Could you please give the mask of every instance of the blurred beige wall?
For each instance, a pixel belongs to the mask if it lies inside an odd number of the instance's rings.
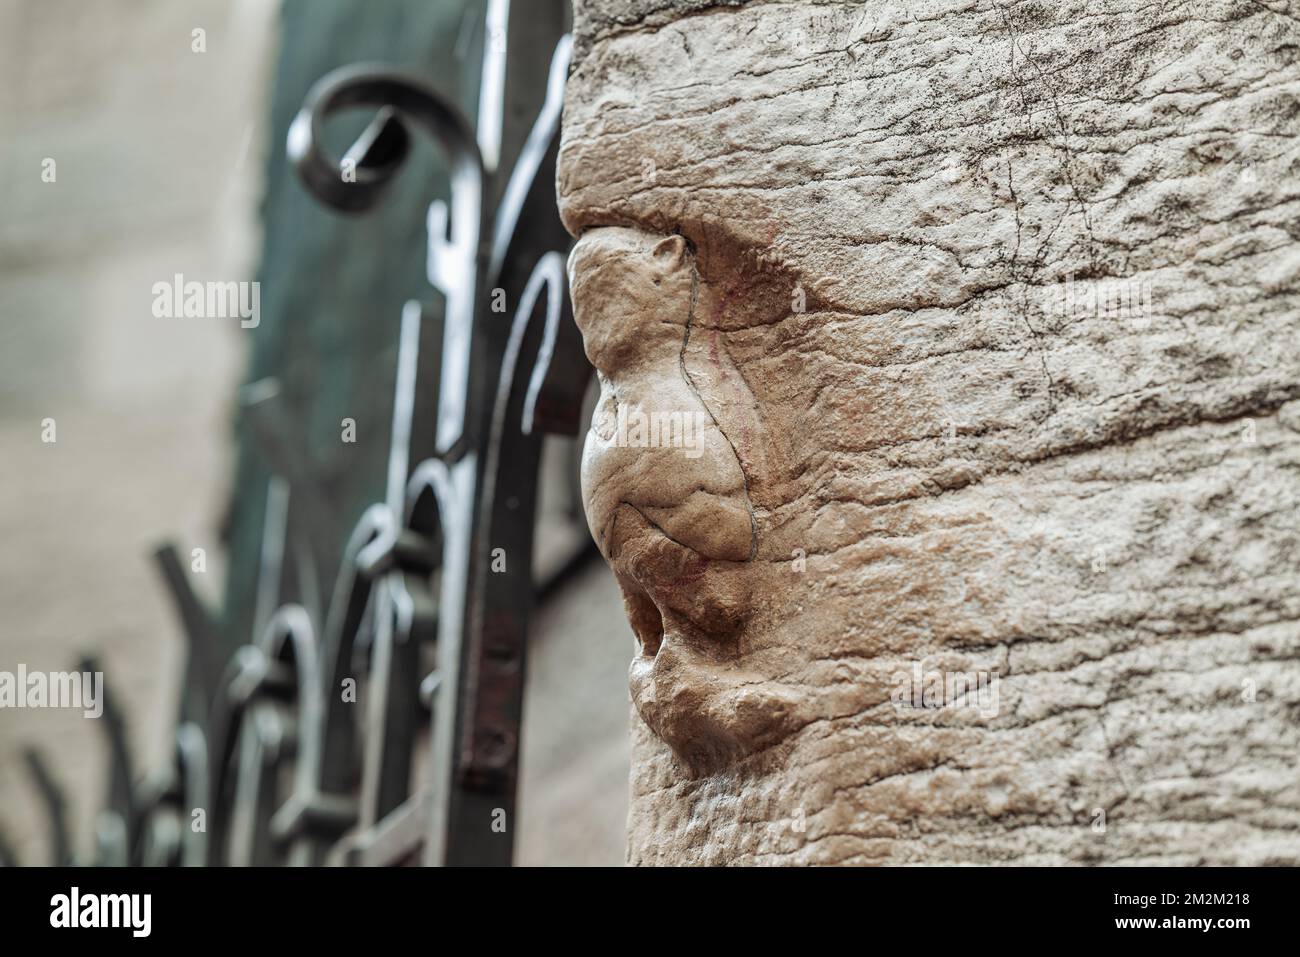
[[[620,591],[606,565],[597,559],[536,613],[531,629],[521,744],[517,863],[524,866],[620,866],[625,862],[630,766],[629,720],[633,720],[627,678],[635,641],[625,617]]]
[[[154,318],[152,285],[179,272],[198,280],[252,280],[256,268],[265,104],[278,20],[274,0],[6,0],[0,7],[0,371],[0,669],[68,670],[82,650],[100,651],[107,679],[123,703],[139,762],[154,767],[162,760],[174,712],[182,650],[179,630],[148,555],[160,540],[173,537],[183,550],[206,547],[209,565],[195,584],[215,599],[224,572],[215,534],[229,477],[231,404],[249,335],[236,320]],[[73,712],[0,710],[0,822],[25,864],[47,861],[45,827],[21,751],[38,742],[69,795],[79,852],[90,853],[91,815],[102,804],[105,773],[104,727]],[[55,419],[57,442],[43,445],[41,422]],[[194,29],[205,30],[206,53],[192,51]],[[55,182],[42,182],[44,159],[54,159]]]

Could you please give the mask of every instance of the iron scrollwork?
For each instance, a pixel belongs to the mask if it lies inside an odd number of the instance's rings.
[[[413,125],[431,135],[447,157],[451,201],[434,200],[428,211],[428,280],[445,298],[433,455],[411,466],[412,414],[420,396],[417,353],[424,310],[412,303],[403,312],[386,501],[368,510],[356,528],[323,627],[319,659],[308,652],[307,623],[274,622],[260,645],[267,663],[259,675],[282,668],[280,699],[292,702],[297,731],[293,793],[268,815],[254,787],[236,788],[235,806],[254,820],[267,819],[270,840],[294,863],[509,863],[511,854],[527,621],[533,596],[530,559],[542,431],[575,434],[588,372],[571,316],[553,190],[560,110],[569,54],[567,36],[554,53],[545,102],[494,212],[483,204],[494,191],[469,125],[448,102],[411,76],[361,65],[334,72],[316,84],[289,132],[288,151],[301,179],[318,200],[340,211],[360,213],[377,203],[405,157]],[[367,731],[359,768],[349,767],[354,707],[339,695],[357,636],[367,628],[371,644]],[[320,142],[323,123],[335,111],[358,107],[377,110],[373,123],[340,161],[329,158]],[[421,703],[430,710],[431,770],[427,786],[411,789],[411,755]],[[246,709],[239,735],[255,738],[238,776],[257,775],[258,759],[277,738],[274,724],[250,725]],[[489,308],[485,290],[499,290],[518,305],[508,327]],[[436,668],[419,680],[419,650],[430,643],[436,650]],[[212,770],[219,783],[233,765],[217,757]],[[489,571],[496,549],[506,557],[504,567]],[[521,261],[534,262],[520,289]],[[292,605],[275,617],[304,618]]]
[[[427,213],[427,279],[445,300],[441,315],[412,301],[402,312],[385,500],[366,509],[349,536],[326,609],[301,601],[274,607],[288,553],[289,509],[303,509],[308,534],[327,538],[332,519],[307,477],[272,453],[254,638],[224,663],[215,660],[215,624],[192,590],[171,546],[155,556],[187,636],[186,692],[168,769],[143,786],[133,785],[124,732],[111,699],[105,702],[114,764],[107,806],[100,816],[98,862],[122,864],[509,864],[512,854],[527,625],[534,596],[531,559],[542,438],[545,433],[575,435],[590,373],[570,310],[563,251],[569,243],[556,211],[554,188],[561,102],[571,46],[565,35],[553,54],[544,102],[507,182],[485,166],[469,124],[450,102],[413,76],[367,65],[339,69],[317,82],[290,128],[286,151],[301,181],[318,201],[338,211],[359,215],[379,203],[421,129],[438,144],[450,170],[450,199],[432,201]],[[376,111],[370,125],[342,158],[328,156],[322,141],[323,124],[337,111],[360,108]],[[71,856],[59,790],[33,757],[60,858]],[[263,425],[275,384],[264,381],[245,391],[254,431]],[[442,323],[439,361],[419,355],[422,326]],[[362,704],[340,692],[356,674],[363,647],[369,664]],[[509,323],[489,308],[489,290],[517,304]],[[413,754],[427,724],[427,769]]]

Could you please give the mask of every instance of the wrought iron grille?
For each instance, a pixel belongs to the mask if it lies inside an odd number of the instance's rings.
[[[278,474],[268,488],[254,635],[227,660],[219,660],[212,616],[195,594],[172,546],[155,554],[187,636],[184,715],[174,732],[173,761],[162,773],[137,784],[119,709],[106,688],[104,722],[112,755],[108,803],[97,822],[95,862],[110,865],[331,864],[510,864],[512,854],[527,624],[534,598],[531,563],[542,435],[576,434],[590,370],[570,314],[563,253],[569,243],[555,209],[555,165],[570,41],[566,35],[553,52],[544,102],[508,179],[486,161],[470,125],[451,103],[416,77],[367,64],[339,69],[316,83],[290,129],[286,151],[303,184],[323,205],[358,215],[375,206],[401,167],[416,130],[430,135],[451,166],[451,195],[427,208],[427,276],[446,303],[441,313],[411,301],[402,313],[385,497],[357,521],[323,615],[299,603],[277,604],[292,509],[309,535],[329,522],[307,476]],[[72,860],[62,796],[38,753],[28,757],[50,815],[56,864]],[[341,159],[328,155],[321,136],[326,119],[354,107],[376,111],[367,129]],[[441,324],[441,356],[420,355],[421,326]],[[255,385],[247,396],[255,427],[266,396]],[[489,306],[503,296],[514,312],[503,316]],[[427,754],[415,760],[427,725]],[[507,5],[491,3],[489,19]]]

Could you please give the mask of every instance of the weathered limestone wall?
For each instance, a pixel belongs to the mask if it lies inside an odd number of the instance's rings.
[[[1241,1],[1160,4],[919,0],[911,4],[576,0],[576,61],[568,92],[559,182],[562,214],[579,241],[571,263],[577,317],[602,380],[602,414],[587,441],[586,491],[592,531],[618,576],[642,650],[632,668],[634,747],[629,856],[633,863],[1300,862],[1300,205],[1300,26],[1294,6]],[[627,442],[620,409],[708,414],[697,446]],[[927,681],[983,672],[987,696],[963,707]]]

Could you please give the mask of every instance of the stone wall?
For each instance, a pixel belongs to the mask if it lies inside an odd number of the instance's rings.
[[[701,403],[709,413],[708,470],[665,447],[633,454],[605,430],[588,436],[588,512],[594,534],[619,577],[642,650],[633,667],[634,743],[630,856],[634,863],[1297,863],[1300,859],[1300,672],[1300,294],[1300,28],[1283,5],[1227,0],[1162,5],[924,0],[915,4],[577,0],[577,55],[568,94],[558,187],[565,221],[580,242],[571,264],[576,308],[609,408]],[[956,701],[945,678],[985,675],[992,698]],[[750,554],[736,552],[741,516],[754,525]]]

